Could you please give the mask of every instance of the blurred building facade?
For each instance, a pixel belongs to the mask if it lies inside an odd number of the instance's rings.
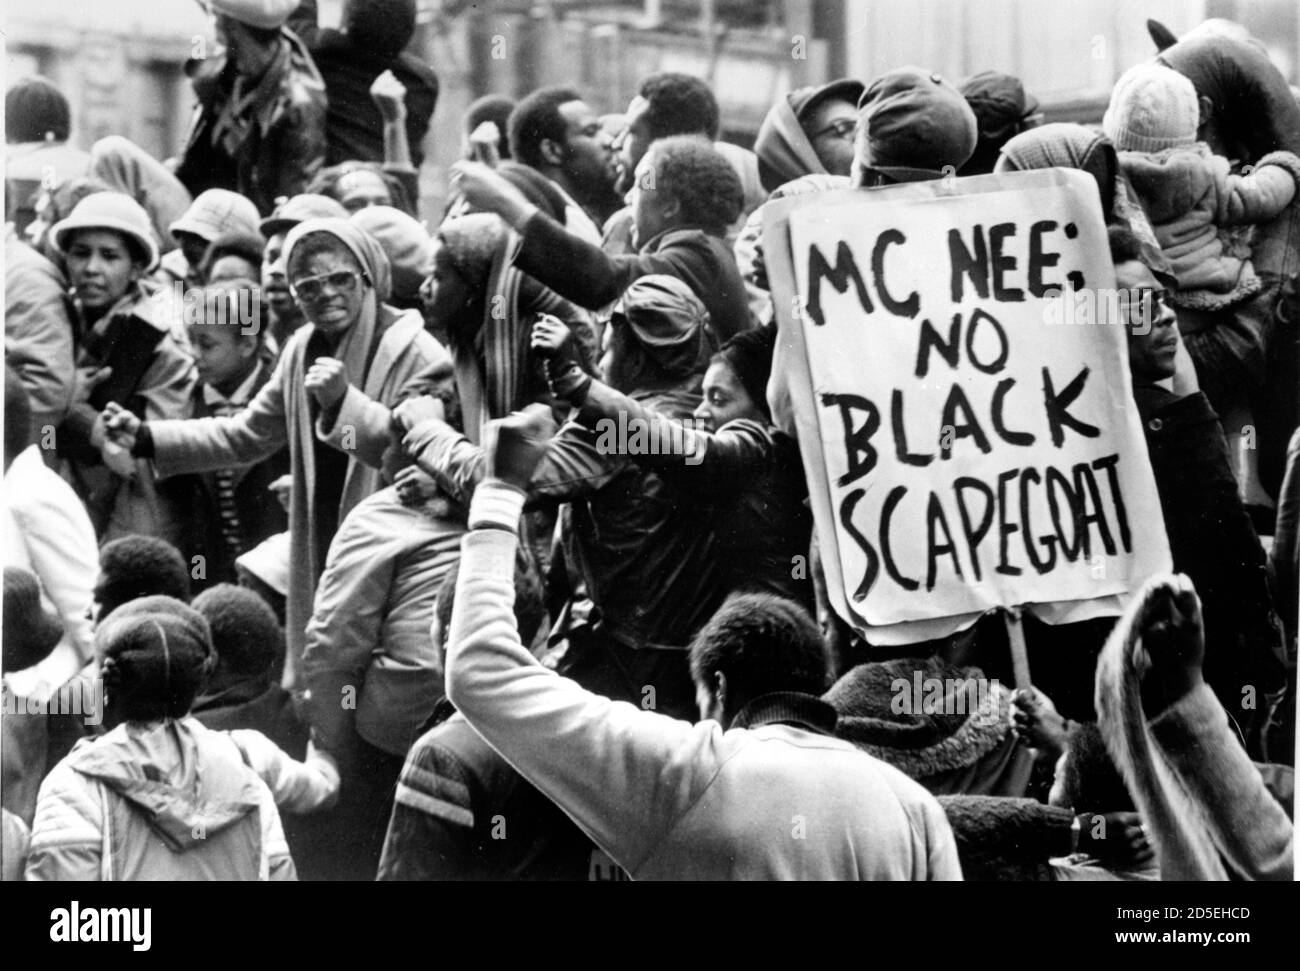
[[[1110,86],[1124,69],[1154,54],[1144,21],[1152,16],[1179,35],[1209,16],[1239,20],[1259,38],[1293,84],[1300,84],[1300,2],[1288,0],[948,0],[421,0],[418,29],[410,49],[434,65],[443,87],[426,149],[421,208],[431,218],[441,211],[447,168],[460,154],[459,120],[474,97],[491,92],[519,96],[543,84],[568,84],[581,89],[599,112],[623,111],[643,77],[659,69],[689,72],[711,81],[722,105],[725,139],[749,146],[770,104],[792,88],[848,75],[866,81],[892,68],[914,63],[958,80],[990,67],[1020,76],[1050,119],[1099,120]],[[83,148],[107,133],[125,134],[160,158],[175,154],[183,144],[194,102],[182,65],[211,46],[210,24],[198,3],[169,0],[42,0],[6,6],[6,84],[38,72],[58,82],[73,104],[74,142]],[[317,0],[321,25],[337,25],[343,0]]]

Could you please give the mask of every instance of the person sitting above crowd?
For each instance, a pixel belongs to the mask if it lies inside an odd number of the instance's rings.
[[[536,467],[546,454],[553,424],[546,408],[535,406],[495,426],[488,458],[490,474],[476,492],[470,510],[448,647],[448,696],[479,734],[574,820],[633,879],[768,879],[947,880],[961,877],[951,831],[935,799],[896,770],[832,737],[835,713],[818,696],[829,680],[826,648],[807,613],[790,602],[762,594],[739,594],[720,609],[691,642],[690,659],[700,721],[696,724],[603,697],[545,669],[523,647],[511,613],[515,528]]]
[[[730,165],[709,145],[686,135],[656,141],[641,160],[631,194],[636,224],[637,253],[611,257],[546,216],[509,182],[480,163],[460,162],[453,169],[460,189],[477,209],[496,212],[523,237],[515,265],[559,294],[593,311],[613,302],[639,277],[657,273],[674,276],[686,282],[709,311],[711,336],[716,346],[751,326],[743,285],[724,237],[741,210],[741,186]]]
[[[439,97],[438,75],[422,60],[404,52],[416,29],[416,0],[345,0],[339,30],[322,29],[308,47],[325,85],[328,104],[326,115],[326,165],[335,165],[350,160],[385,162],[385,119],[373,101],[371,91],[376,79],[388,72],[402,90],[404,107],[403,125],[413,168],[418,170],[424,157],[421,145],[430,125]]]
[[[326,87],[302,40],[284,26],[297,3],[292,0],[210,0],[217,39],[225,47],[225,66],[194,77],[199,108],[175,174],[195,196],[208,188],[232,189],[251,200],[259,212],[269,215],[279,197],[302,193],[326,159]]]

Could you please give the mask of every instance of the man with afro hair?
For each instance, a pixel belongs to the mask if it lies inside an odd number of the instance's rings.
[[[577,823],[633,879],[959,879],[961,874],[951,830],[936,799],[898,771],[832,736],[835,712],[817,697],[829,681],[829,657],[811,618],[799,606],[768,594],[735,594],[699,631],[689,651],[701,721],[695,724],[655,712],[655,686],[646,685],[640,704],[612,701],[544,668],[521,641],[513,614],[513,567],[526,488],[555,427],[548,408],[536,406],[489,426],[488,476],[472,495],[448,642],[448,697],[485,741]]]

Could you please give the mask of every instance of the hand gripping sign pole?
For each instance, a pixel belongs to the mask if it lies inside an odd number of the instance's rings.
[[[1119,613],[1125,599],[1146,577],[1169,568],[1168,544],[1139,420],[1131,399],[1125,330],[1096,314],[1085,325],[1062,313],[1063,302],[1079,294],[1114,294],[1115,281],[1096,185],[1086,173],[1057,169],[799,196],[770,204],[764,225],[764,249],[780,334],[768,396],[776,422],[799,438],[832,605],[871,644],[896,645],[949,636],[991,610],[1006,609],[1018,679],[1028,679],[1021,608],[1052,625]]]

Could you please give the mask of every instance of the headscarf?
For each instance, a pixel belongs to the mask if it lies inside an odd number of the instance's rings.
[[[844,79],[819,87],[804,87],[791,92],[774,104],[765,117],[754,143],[754,151],[759,161],[759,171],[763,187],[768,193],[788,182],[809,174],[828,174],[801,124],[803,117],[820,104],[831,98],[839,98],[855,106],[864,91],[861,82]]]
[[[364,386],[377,336],[380,306],[389,298],[391,291],[391,269],[388,259],[379,243],[361,228],[342,218],[309,219],[295,226],[287,236],[284,249],[286,267],[292,266],[294,249],[306,236],[319,233],[334,237],[357,261],[369,282],[362,284],[365,290],[360,317],[342,337],[335,356],[344,362],[351,382],[358,387]]]
[[[470,213],[445,220],[437,234],[452,263],[473,289],[483,293],[481,325],[471,334],[448,329],[466,436],[477,445],[489,420],[505,417],[527,403],[524,399],[531,331],[531,312],[554,312],[562,306],[561,298],[539,287],[539,298],[521,307],[520,292],[523,275],[511,264],[520,239],[497,215],[490,213]]]
[[[1105,136],[1075,123],[1052,123],[1028,130],[1013,137],[1002,147],[1002,154],[995,168],[997,172],[1030,170],[1056,167],[1082,170],[1092,175],[1099,187],[1104,217],[1108,223],[1122,224],[1131,230],[1139,243],[1144,263],[1154,271],[1170,274],[1171,268],[1159,245],[1149,221],[1120,167],[1114,146]]]
[[[188,190],[164,165],[131,141],[121,136],[108,136],[97,141],[91,148],[90,174],[115,190],[129,195],[145,208],[158,238],[160,252],[165,254],[177,246],[170,231],[171,224],[183,217],[193,201]]]

